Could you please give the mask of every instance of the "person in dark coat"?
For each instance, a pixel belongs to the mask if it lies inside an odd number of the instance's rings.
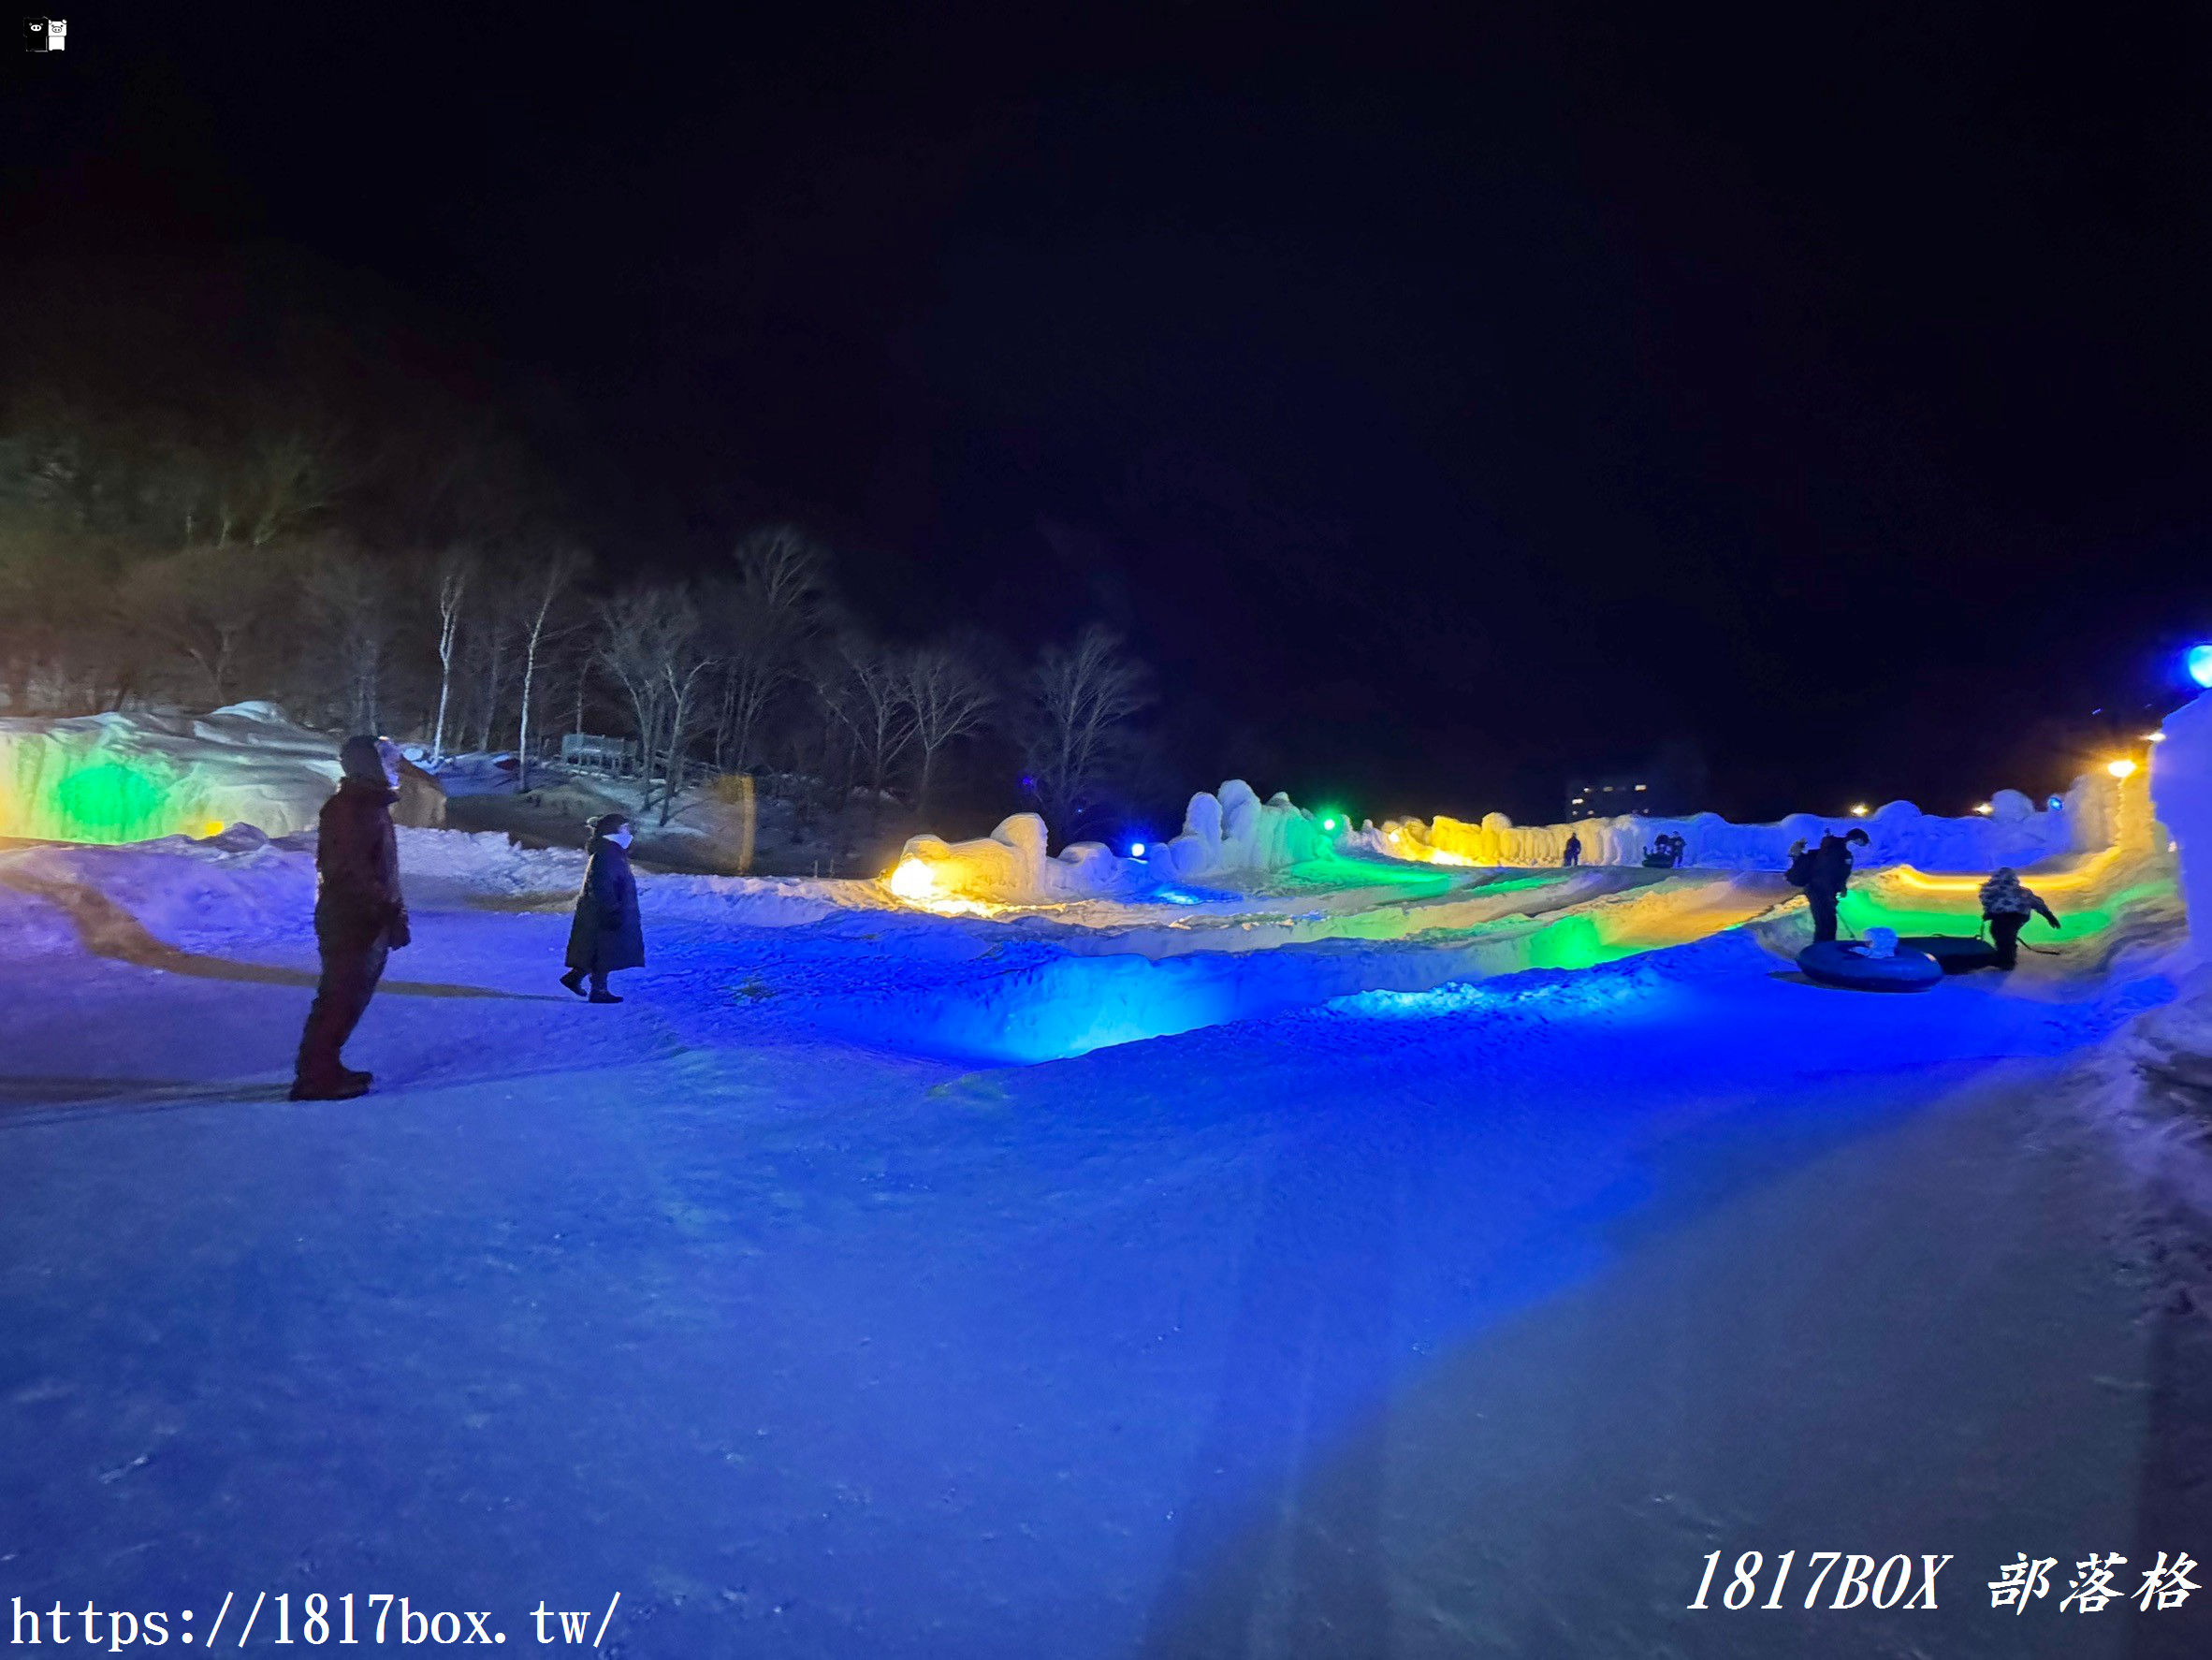
[[[606,813],[589,822],[593,833],[583,884],[578,896],[565,959],[569,968],[560,983],[576,996],[585,996],[584,978],[590,976],[589,1002],[617,1004],[624,999],[607,990],[607,975],[618,970],[644,966],[645,956],[635,884],[627,852],[633,836],[628,819],[620,813]]]
[[[1798,881],[1804,889],[1814,922],[1814,942],[1834,941],[1837,937],[1840,897],[1847,891],[1854,867],[1853,847],[1870,845],[1868,832],[1855,828],[1845,837],[1825,834],[1820,844],[1800,860],[1793,860],[1791,880]]]
[[[1582,852],[1582,844],[1578,834],[1571,834],[1564,848],[1563,865],[1567,867],[1575,867],[1579,866]]]
[[[2055,929],[2060,925],[2058,918],[2042,897],[2024,886],[2012,867],[1999,867],[1980,890],[1980,901],[1996,952],[1996,968],[2008,970],[2016,968],[2018,936],[2032,913],[2040,912]]]
[[[397,798],[398,750],[386,740],[360,735],[346,739],[341,750],[342,781],[318,816],[315,925],[322,975],[303,1030],[291,1099],[348,1099],[366,1092],[372,1075],[342,1066],[342,1050],[372,998],[390,951],[408,945],[411,936],[399,878],[391,805]]]

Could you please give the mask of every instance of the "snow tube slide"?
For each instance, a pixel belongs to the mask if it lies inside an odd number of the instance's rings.
[[[1994,966],[1996,958],[1995,947],[1976,937],[1902,937],[1899,941],[1899,948],[1920,951],[1934,957],[1945,974],[1961,974]]]
[[[1797,965],[1809,978],[1820,983],[1845,988],[1876,991],[1915,991],[1928,989],[1943,977],[1943,967],[1927,952],[1900,947],[1892,957],[1877,958],[1865,955],[1859,946],[1851,942],[1821,941],[1809,946],[1797,955]]]

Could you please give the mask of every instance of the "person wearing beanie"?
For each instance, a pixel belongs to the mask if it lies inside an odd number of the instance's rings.
[[[583,882],[577,898],[565,959],[569,969],[560,983],[575,996],[586,996],[584,979],[589,976],[589,1000],[593,1003],[618,1003],[623,999],[608,990],[607,978],[611,972],[644,966],[645,956],[636,888],[627,852],[633,837],[630,823],[624,814],[610,812],[590,820],[587,826],[592,833]]]
[[[390,950],[405,947],[412,938],[399,878],[391,805],[397,798],[400,753],[388,740],[363,735],[347,738],[341,750],[342,780],[319,814],[314,925],[322,966],[317,990],[303,1030],[290,1098],[298,1101],[356,1098],[368,1089],[372,1075],[343,1067],[341,1053],[372,998]]]

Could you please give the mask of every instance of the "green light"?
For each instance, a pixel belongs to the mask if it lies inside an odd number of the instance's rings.
[[[1503,878],[1482,883],[1470,890],[1470,894],[1485,896],[1523,891],[1546,887],[1555,884],[1561,879],[1554,875],[1547,874],[1525,877]]]
[[[68,839],[121,841],[160,835],[172,828],[166,823],[169,791],[142,768],[118,762],[107,762],[65,773],[54,789],[53,801]]]
[[[1872,893],[1855,889],[1844,896],[1839,909],[1841,921],[1856,934],[1877,925],[1890,927],[1901,935],[1954,935],[1980,928],[1983,920],[1978,895],[1968,889],[1953,904],[1914,907],[1883,904]],[[2127,907],[2171,893],[2171,883],[2158,880],[2137,883],[2111,894],[2103,904],[2068,910],[2055,904],[2061,925],[2054,931],[2039,923],[2027,938],[2030,944],[2045,941],[2068,942],[2094,938],[2108,929]]]

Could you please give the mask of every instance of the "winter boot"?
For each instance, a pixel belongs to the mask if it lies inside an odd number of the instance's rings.
[[[622,997],[604,990],[595,990],[589,996],[587,1001],[596,1004],[618,1004],[624,1000]]]
[[[303,1078],[297,1080],[289,1092],[289,1099],[295,1101],[351,1099],[363,1095],[369,1087],[370,1077],[367,1073],[345,1071],[331,1080],[312,1080]]]
[[[584,970],[572,968],[569,972],[560,977],[560,983],[573,994],[581,997],[587,995],[583,984]]]

